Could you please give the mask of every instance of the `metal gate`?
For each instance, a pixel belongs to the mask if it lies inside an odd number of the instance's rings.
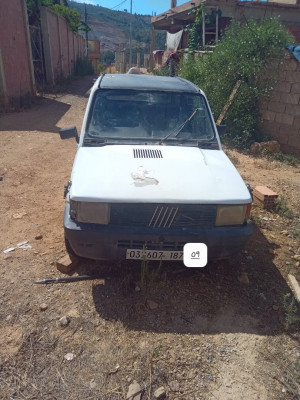
[[[37,89],[40,90],[44,89],[46,83],[45,68],[43,49],[42,39],[41,34],[41,30],[40,26],[36,26],[30,25],[29,28],[31,41],[32,55],[34,70],[35,81]]]

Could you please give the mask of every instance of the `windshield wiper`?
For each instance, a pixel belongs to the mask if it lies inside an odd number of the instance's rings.
[[[166,140],[167,140],[173,133],[175,138],[180,134],[183,129],[187,124],[189,122],[192,120],[199,109],[200,108],[196,108],[192,113],[188,119],[184,121],[182,125],[181,125],[175,130],[171,132],[160,140],[158,143],[158,145],[160,145]]]

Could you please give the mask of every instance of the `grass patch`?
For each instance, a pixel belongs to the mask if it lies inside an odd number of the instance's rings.
[[[276,201],[274,207],[273,206],[273,211],[282,217],[286,218],[291,219],[294,217],[294,213],[293,212],[288,206],[286,198],[284,196],[280,196]]]
[[[298,311],[298,307],[297,302],[294,296],[289,293],[287,293],[283,298],[283,307],[285,311],[285,319],[284,326],[287,331],[290,327],[290,326],[296,323],[300,322],[300,317]]]
[[[292,154],[284,154],[280,152],[275,152],[277,153],[270,153],[266,154],[268,159],[271,160],[278,161],[287,164],[287,165],[296,166],[300,164],[300,158]]]

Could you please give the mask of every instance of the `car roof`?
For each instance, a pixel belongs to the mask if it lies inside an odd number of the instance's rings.
[[[172,91],[178,92],[199,93],[203,94],[201,90],[195,85],[191,82],[179,77],[160,76],[137,74],[104,74],[99,77],[95,83],[96,87],[102,89],[122,89],[145,90]]]

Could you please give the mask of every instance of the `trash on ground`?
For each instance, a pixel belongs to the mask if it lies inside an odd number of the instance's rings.
[[[19,243],[18,242],[17,247],[26,251],[27,250],[32,249],[32,246],[28,244],[28,241],[24,241]]]
[[[68,353],[64,356],[64,360],[65,358],[68,362],[69,361],[73,360],[76,356],[76,355],[72,353]]]
[[[20,212],[22,213],[17,213],[13,214],[13,218],[16,219],[20,219],[24,216],[28,214],[25,212]]]
[[[3,251],[3,253],[5,253],[6,254],[15,250],[16,249],[12,247],[10,248],[9,248]]]
[[[101,282],[98,282],[98,284],[105,284],[105,279],[102,278],[98,276],[80,275],[82,276],[71,276],[55,278],[52,278],[40,280],[34,282],[35,284],[39,284],[58,283],[64,283],[77,281],[88,280],[92,280],[97,279]]]

